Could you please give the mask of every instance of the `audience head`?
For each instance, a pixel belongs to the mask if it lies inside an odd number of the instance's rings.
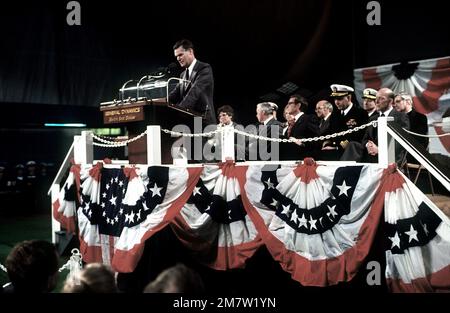
[[[18,164],[15,166],[16,176],[23,176],[25,171],[25,166],[22,164]]]
[[[63,293],[118,293],[114,272],[110,268],[110,267],[100,263],[90,263],[85,266],[82,270],[73,277],[68,277],[63,288]]]
[[[144,293],[176,293],[199,294],[203,293],[205,290],[203,282],[200,276],[197,272],[182,264],[178,264],[174,266],[167,269],[160,273],[156,279],[152,282],[148,284],[144,290]]]
[[[32,240],[30,241],[24,241],[16,245],[9,254],[6,260],[6,266],[8,275],[15,293],[44,293],[52,291],[56,286],[58,274],[59,258],[55,246],[51,243],[41,240]]]

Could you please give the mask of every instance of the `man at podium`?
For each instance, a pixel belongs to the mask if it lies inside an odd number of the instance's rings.
[[[211,66],[209,64],[199,61],[195,58],[193,45],[191,41],[183,39],[176,42],[173,47],[175,56],[180,65],[184,70],[179,77],[183,80],[169,93],[169,102],[179,108],[190,112],[196,115],[202,115],[205,125],[216,124],[216,119],[213,101],[214,80]]]

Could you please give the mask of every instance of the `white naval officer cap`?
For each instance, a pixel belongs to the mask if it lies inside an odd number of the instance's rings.
[[[377,90],[376,90],[372,88],[367,88],[363,90],[363,94],[362,98],[365,98],[375,100],[376,98]]]
[[[330,87],[332,91],[331,96],[332,97],[343,97],[348,95],[353,92],[354,92],[354,89],[351,87],[344,85],[336,84],[332,84]]]

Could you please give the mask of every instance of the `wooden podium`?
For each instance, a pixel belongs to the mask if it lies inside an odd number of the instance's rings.
[[[199,116],[195,112],[191,112],[177,107],[168,103],[166,98],[160,98],[156,99],[144,99],[137,101],[130,101],[117,103],[113,102],[102,103],[100,109],[103,114],[104,124],[112,126],[126,124],[129,139],[134,138],[146,130],[147,125],[160,125],[162,129],[172,129],[175,125],[180,124],[187,125],[192,129],[193,116]],[[147,144],[146,135],[141,138],[128,144],[128,156],[130,164],[147,164]],[[162,164],[173,164],[173,159],[171,153],[171,148],[173,143],[177,138],[164,133],[161,133],[161,160]]]

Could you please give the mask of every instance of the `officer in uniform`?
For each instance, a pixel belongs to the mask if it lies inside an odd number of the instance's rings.
[[[331,95],[337,108],[336,115],[339,119],[340,131],[350,130],[365,124],[368,122],[368,115],[366,111],[352,102],[352,94],[355,90],[353,88],[345,85],[334,84],[330,86],[331,90]],[[361,142],[364,132],[365,131],[359,131],[335,138],[333,146],[342,151],[345,149],[349,141],[354,141]]]
[[[363,109],[367,112],[369,119],[376,111],[376,104],[375,102],[376,98],[377,90],[370,88],[366,88],[365,90],[364,88],[362,99],[363,97]]]

